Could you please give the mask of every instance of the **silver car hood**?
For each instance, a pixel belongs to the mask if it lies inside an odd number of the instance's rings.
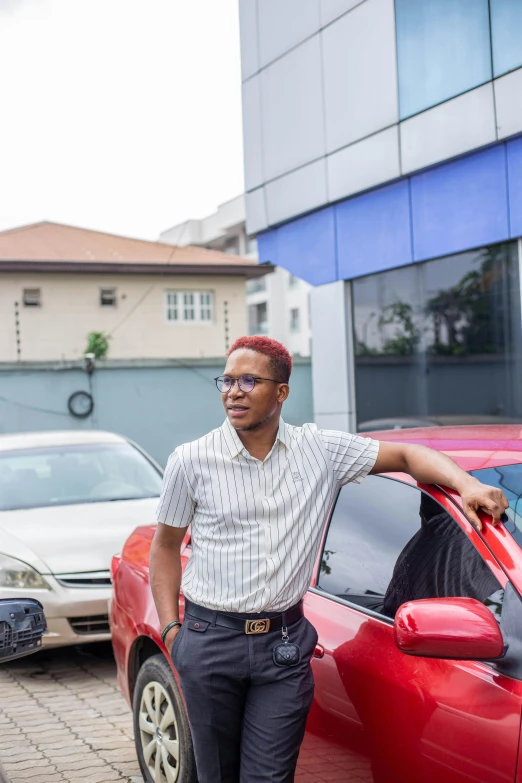
[[[63,574],[108,570],[113,555],[120,552],[126,539],[137,526],[155,523],[155,510],[158,503],[158,498],[143,499],[26,509],[0,512],[0,553],[24,560],[42,573]]]

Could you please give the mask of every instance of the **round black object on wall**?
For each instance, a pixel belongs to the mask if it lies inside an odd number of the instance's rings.
[[[90,393],[83,391],[79,391],[72,394],[69,398],[67,404],[68,409],[71,414],[72,415],[77,418],[87,418],[92,413],[94,406],[94,401],[92,396]]]

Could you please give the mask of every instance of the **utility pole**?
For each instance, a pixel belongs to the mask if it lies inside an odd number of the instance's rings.
[[[17,361],[21,361],[21,344],[20,331],[19,308],[19,303],[15,301],[14,305],[15,317],[15,325],[16,343]]]
[[[229,330],[228,307],[228,301],[224,301],[224,321],[225,343],[225,351],[227,354],[230,346],[229,335]]]

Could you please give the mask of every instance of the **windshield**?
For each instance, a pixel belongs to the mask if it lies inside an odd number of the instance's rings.
[[[472,471],[470,473],[484,483],[502,489],[506,495],[509,503],[509,507],[506,512],[508,519],[504,525],[522,549],[522,464],[512,464],[512,465],[483,469]]]
[[[143,454],[129,443],[99,443],[0,452],[0,510],[8,510],[61,505],[137,499],[156,497],[160,495],[162,479],[161,474]]]

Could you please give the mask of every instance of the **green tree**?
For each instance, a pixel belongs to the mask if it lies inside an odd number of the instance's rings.
[[[93,331],[88,334],[87,337],[88,342],[84,354],[93,353],[96,359],[101,359],[106,358],[109,348],[110,335],[108,335],[102,332],[97,332]]]
[[[392,355],[409,356],[414,354],[420,338],[419,331],[415,324],[413,316],[413,309],[411,305],[404,302],[398,301],[385,307],[379,319],[379,327],[391,325],[396,325],[395,336],[385,341],[383,348],[382,353]]]
[[[483,249],[479,268],[467,272],[455,285],[442,290],[428,301],[426,307],[426,314],[432,318],[434,341],[429,350],[431,354],[457,356],[482,353],[494,353],[504,349],[509,334],[501,314],[510,306],[506,301],[509,276],[509,263],[505,245]],[[442,338],[443,325],[445,329],[445,339]]]

